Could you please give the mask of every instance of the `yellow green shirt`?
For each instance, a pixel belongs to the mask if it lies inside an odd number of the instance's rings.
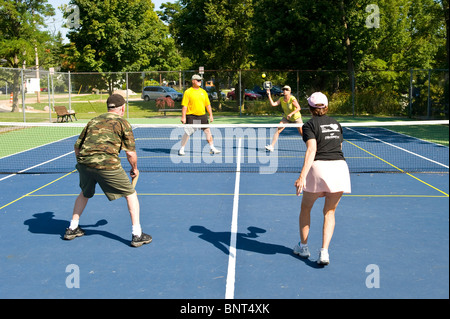
[[[284,97],[282,97],[278,100],[281,102],[281,106],[286,117],[292,112],[296,109],[295,105],[292,103],[297,100],[296,99],[295,96],[291,96],[289,100],[286,102],[284,101]],[[292,122],[294,122],[300,118],[301,118],[301,113],[299,112],[297,112],[293,114],[289,120]]]
[[[181,105],[187,107],[187,115],[191,114],[199,116],[206,114],[206,106],[210,105],[210,101],[207,92],[201,88],[195,89],[191,87],[185,91],[183,97]]]

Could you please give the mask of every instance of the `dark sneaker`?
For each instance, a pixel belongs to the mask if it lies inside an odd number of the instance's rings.
[[[67,228],[65,233],[64,238],[66,240],[71,240],[77,237],[80,237],[84,235],[86,233],[79,227],[78,227],[74,230]]]
[[[135,247],[139,247],[145,244],[147,244],[151,242],[152,241],[152,237],[149,235],[142,232],[141,236],[133,235],[132,237],[131,246]]]

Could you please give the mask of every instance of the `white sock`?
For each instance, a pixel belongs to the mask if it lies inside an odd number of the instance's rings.
[[[71,220],[69,228],[72,230],[74,230],[78,227],[79,223],[79,220]]]
[[[300,241],[299,244],[300,248],[307,247],[308,246],[307,242],[306,244],[302,244]]]
[[[140,226],[140,224],[136,225],[132,225],[132,235],[139,236],[143,235],[142,234],[141,224]]]
[[[181,147],[180,150],[180,151],[184,151],[185,147]]]

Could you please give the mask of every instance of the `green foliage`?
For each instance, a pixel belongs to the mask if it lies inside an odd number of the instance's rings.
[[[70,4],[77,5],[80,11],[80,26],[70,31],[68,36],[72,43],[68,50],[72,51],[72,59],[75,64],[75,70],[80,71],[113,72],[140,71],[153,69],[162,70],[176,67],[180,64],[180,59],[174,50],[173,39],[169,38],[168,27],[161,22],[154,11],[154,4],[149,0],[130,0],[126,1],[116,0],[105,1],[95,0],[71,0]]]
[[[18,1],[6,0],[0,0],[0,58],[4,60],[3,66],[7,67],[16,68],[22,67],[25,62],[26,67],[35,60],[35,46],[41,52],[50,39],[49,34],[38,29],[44,25],[44,18],[55,14],[51,5],[47,4],[47,0]]]
[[[7,67],[16,68],[26,66],[30,63],[35,61],[35,48],[41,52],[50,39],[49,34],[38,29],[44,25],[44,17],[54,15],[54,11],[51,5],[47,4],[47,0],[14,1],[10,0],[0,0],[0,56],[3,66]],[[19,73],[15,73],[14,76],[3,79],[2,80],[10,83],[12,92],[14,92],[13,111],[18,111],[18,96],[20,85]]]
[[[253,9],[253,0],[180,0],[177,14],[172,11],[166,14],[165,20],[171,22],[170,29],[178,47],[182,50],[183,54],[191,59],[194,64],[203,66],[207,69],[226,69],[231,68],[236,69],[252,67],[247,44],[251,36]],[[172,10],[176,8],[171,6]]]
[[[376,4],[380,19],[378,25],[372,24],[374,12],[369,10],[374,2],[369,0],[362,1],[346,0],[334,1],[333,5],[327,0],[308,1],[304,0],[283,1],[279,0],[262,0],[255,2],[255,12],[253,20],[254,30],[251,37],[251,50],[258,65],[264,68],[312,70],[323,69],[329,70],[346,69],[349,62],[353,63],[356,70],[379,69],[404,70],[415,68],[432,68],[442,63],[435,60],[440,47],[445,46],[445,24],[440,3],[432,0],[378,0]],[[349,57],[346,51],[345,40],[348,35],[352,55]]]

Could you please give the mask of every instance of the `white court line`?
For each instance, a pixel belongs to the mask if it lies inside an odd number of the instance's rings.
[[[347,129],[348,129],[359,134],[370,138],[383,143],[413,155],[418,157],[436,164],[444,167],[448,169],[450,167],[444,164],[431,159],[418,154],[400,147],[390,143],[384,141],[380,139],[374,137],[357,131],[353,129],[347,127]]]
[[[65,154],[64,154],[52,159],[41,163],[25,169],[18,172],[18,174],[31,170],[35,168],[46,164],[59,159],[68,155],[74,153],[74,151],[72,151]],[[15,172],[14,174],[8,175],[7,176],[0,179],[0,181],[2,181],[14,176],[17,175]]]
[[[19,173],[14,173],[6,176],[0,179],[0,181],[2,181],[17,175],[18,174],[23,173],[37,167],[44,165],[53,161],[59,159],[75,152],[73,151],[70,152],[57,157],[41,163],[25,169],[18,172]],[[66,137],[59,140],[40,145],[26,150],[20,151],[16,153],[5,156],[0,158],[0,160],[17,155],[21,154],[46,146],[63,141],[67,139],[72,138],[77,135],[71,135],[73,136]]]
[[[231,234],[229,252],[228,267],[226,284],[226,288],[225,299],[234,299],[235,279],[236,253],[237,229],[238,214],[239,196],[240,174],[241,150],[242,138],[239,138],[238,142],[237,157],[237,161],[236,174],[234,196],[233,203],[233,207],[231,227]]]

